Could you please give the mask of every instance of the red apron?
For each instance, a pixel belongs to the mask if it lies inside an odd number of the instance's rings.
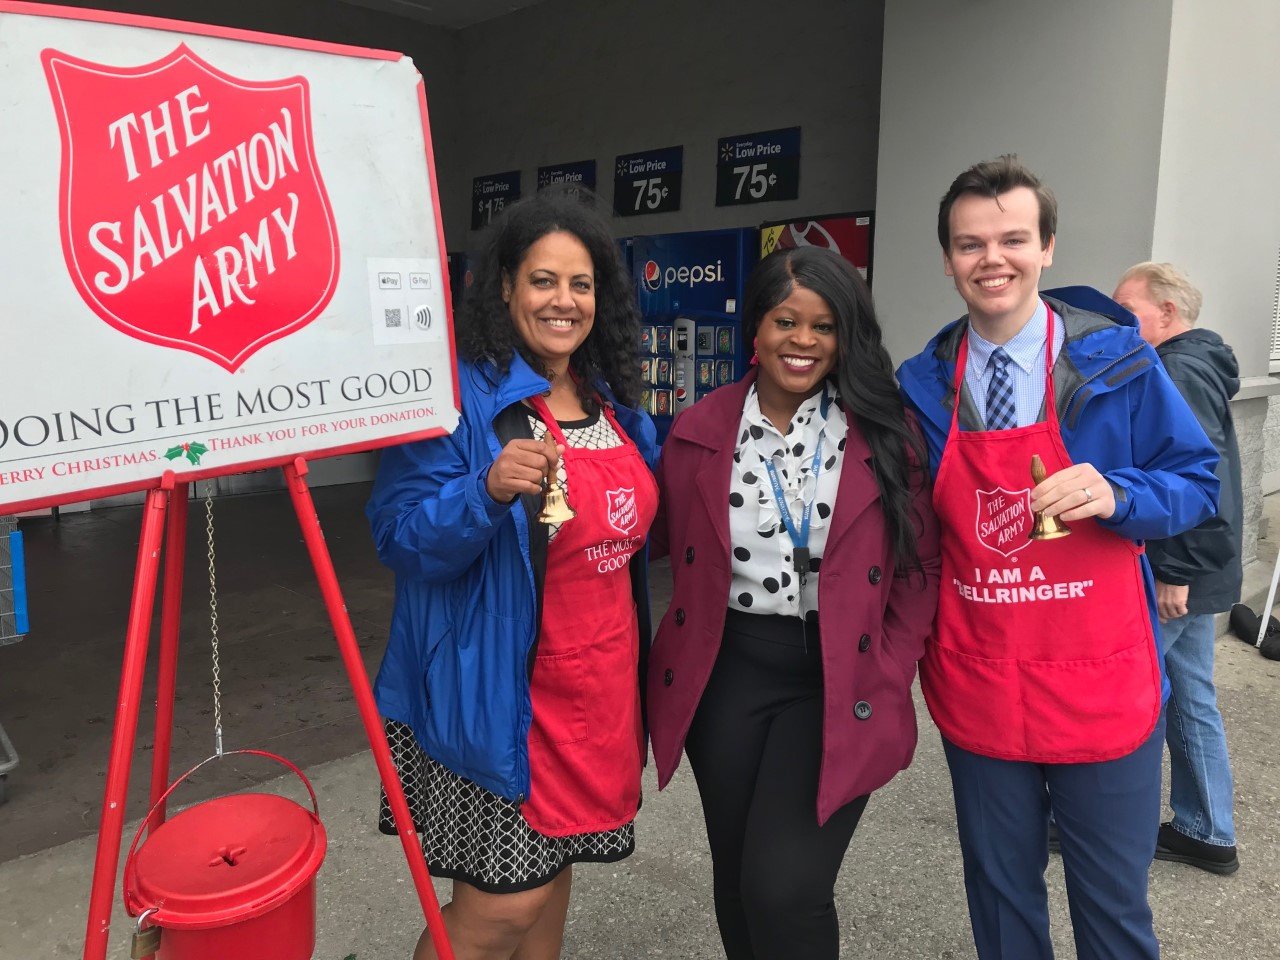
[[[568,492],[577,517],[561,525],[548,547],[541,627],[531,681],[532,721],[529,733],[530,793],[521,810],[528,824],[543,835],[560,836],[613,829],[633,819],[638,809],[644,744],[638,678],[639,634],[628,561],[643,545],[657,509],[657,487],[652,473],[607,406],[603,410],[624,444],[605,450],[572,449],[541,397],[531,401],[557,442],[563,446]]]
[[[1061,439],[1055,404],[1051,351],[1055,318],[1050,309],[1046,353],[1046,422],[999,431],[959,431],[958,419],[969,337],[962,337],[955,373],[956,389],[952,422],[934,488],[933,502],[943,528],[941,586],[936,627],[921,665],[922,687],[933,718],[947,739],[970,752],[1001,759],[1040,762],[1092,762],[1113,759],[1135,750],[1152,732],[1161,708],[1161,685],[1157,651],[1147,607],[1140,558],[1143,548],[1088,519],[1070,523],[1071,536],[1046,542],[1027,539],[1032,526],[1030,460],[1039,453],[1049,476],[1072,464]]]

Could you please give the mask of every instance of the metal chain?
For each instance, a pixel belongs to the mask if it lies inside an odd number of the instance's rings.
[[[215,754],[220,757],[223,755],[223,736],[222,725],[218,626],[218,609],[216,575],[212,487],[211,483],[205,499],[206,511],[206,524],[210,606],[210,627],[214,716]]]

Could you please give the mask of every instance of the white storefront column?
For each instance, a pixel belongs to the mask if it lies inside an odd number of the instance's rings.
[[[1253,557],[1262,509],[1261,495],[1280,487],[1280,476],[1267,476],[1268,449],[1280,453],[1280,423],[1274,413],[1268,429],[1266,416],[1280,385],[1268,375],[1280,244],[1280,62],[1274,53],[1280,46],[1280,6],[1270,0],[1227,0],[1212,4],[1191,0],[1175,0],[1151,257],[1180,264],[1205,295],[1199,324],[1217,331],[1235,348],[1242,372],[1242,389],[1232,406],[1241,448],[1246,494],[1245,557]]]

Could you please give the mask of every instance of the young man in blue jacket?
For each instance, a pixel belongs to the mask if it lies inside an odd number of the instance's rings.
[[[898,371],[901,392],[924,430],[935,480],[934,501],[942,532],[942,595],[920,674],[927,703],[941,731],[953,785],[971,921],[979,960],[1049,960],[1052,956],[1044,875],[1050,812],[1059,826],[1077,954],[1080,960],[1156,960],[1159,951],[1147,898],[1147,877],[1159,826],[1164,697],[1154,585],[1141,541],[1175,535],[1213,514],[1218,490],[1215,452],[1128,312],[1091,288],[1039,292],[1040,273],[1053,262],[1057,212],[1053,194],[1015,157],[1005,156],[962,172],[942,200],[937,223],[945,270],[968,307],[968,315],[948,325]],[[1050,539],[1039,535],[1057,522],[1070,531]]]

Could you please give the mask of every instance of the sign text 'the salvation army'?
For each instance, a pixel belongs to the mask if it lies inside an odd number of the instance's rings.
[[[299,172],[294,145],[294,119],[289,107],[280,107],[280,117],[167,189],[133,209],[132,222],[100,221],[90,226],[88,240],[93,249],[111,264],[112,269],[96,272],[92,282],[101,293],[112,296],[198,239],[256,198],[271,192],[290,174]],[[261,276],[274,274],[278,263],[295,258],[294,232],[299,202],[296,192],[284,191],[280,203],[259,219],[254,227],[239,234],[238,244],[226,244],[194,260],[190,333],[237,301],[251,306],[255,301],[251,295]],[[192,85],[147,112],[126,114],[107,125],[111,148],[124,165],[128,182],[136,179],[143,163],[153,170],[210,134],[209,104],[201,98],[199,85]]]

